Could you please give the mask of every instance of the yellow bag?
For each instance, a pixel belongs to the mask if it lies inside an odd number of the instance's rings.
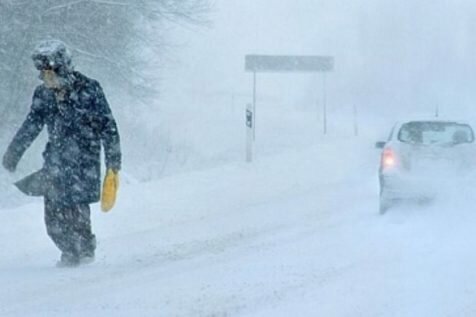
[[[117,192],[119,185],[119,177],[118,172],[114,172],[112,169],[108,169],[104,179],[102,191],[101,204],[101,208],[103,212],[107,212],[112,209],[115,203],[116,199]]]

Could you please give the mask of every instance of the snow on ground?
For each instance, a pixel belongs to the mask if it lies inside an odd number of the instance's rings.
[[[3,229],[0,233],[0,247],[3,253],[0,263],[0,316],[334,316],[475,316],[476,260],[473,239],[475,217],[469,203],[459,197],[430,206],[401,206],[380,217],[377,211],[377,153],[369,140],[335,137],[322,140],[319,145],[313,145],[260,157],[252,164],[237,162],[146,183],[127,183],[122,186],[117,207],[109,214],[101,213],[96,205],[93,209],[93,225],[99,241],[96,263],[73,269],[57,269],[54,265],[59,254],[44,232],[41,201],[2,211]]]

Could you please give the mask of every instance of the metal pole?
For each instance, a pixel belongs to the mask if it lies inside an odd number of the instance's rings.
[[[253,117],[254,121],[252,126],[253,128],[253,140],[257,139],[256,138],[256,116],[256,71],[254,71],[253,74]]]
[[[235,112],[235,94],[236,93],[232,92],[231,97],[231,113],[234,114]]]
[[[327,100],[326,92],[326,74],[327,73],[323,72],[323,132],[325,136],[327,133],[327,108],[326,104]]]
[[[253,120],[253,140],[257,139],[256,138],[256,72],[253,72]]]

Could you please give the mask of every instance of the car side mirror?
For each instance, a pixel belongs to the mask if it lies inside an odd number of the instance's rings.
[[[379,149],[383,149],[385,146],[386,142],[384,141],[379,141],[375,143],[375,148]]]

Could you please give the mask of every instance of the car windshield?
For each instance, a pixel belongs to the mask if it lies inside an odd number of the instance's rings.
[[[417,144],[452,144],[469,143],[474,141],[474,137],[472,129],[470,125],[452,122],[441,122],[419,121],[417,122],[409,122],[402,125],[399,132],[398,138],[401,142]]]

